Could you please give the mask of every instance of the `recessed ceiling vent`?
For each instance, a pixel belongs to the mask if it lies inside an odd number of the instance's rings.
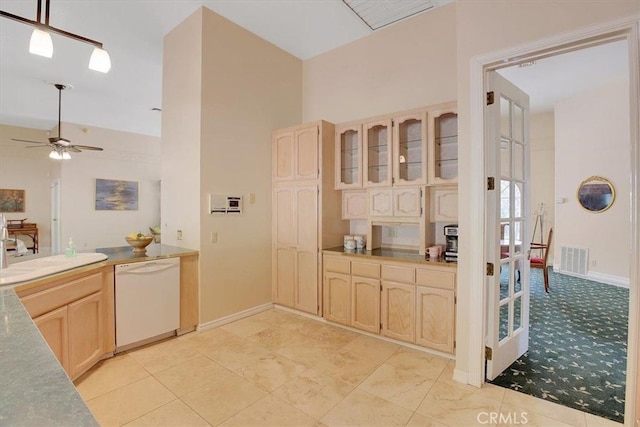
[[[417,14],[451,2],[452,0],[341,0],[372,30],[376,30],[386,26]]]

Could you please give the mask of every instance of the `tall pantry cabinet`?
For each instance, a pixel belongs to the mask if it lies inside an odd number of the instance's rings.
[[[321,249],[343,245],[343,236],[349,232],[349,223],[341,219],[341,193],[334,189],[334,167],[335,159],[334,138],[335,126],[323,120],[278,130],[273,133],[272,144],[272,182],[273,186],[272,209],[272,292],[274,303],[317,315],[322,313],[321,301],[322,262]]]

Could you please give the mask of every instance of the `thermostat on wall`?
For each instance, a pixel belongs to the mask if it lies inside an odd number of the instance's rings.
[[[242,214],[242,196],[237,196],[217,195],[209,194],[209,210],[210,214]]]

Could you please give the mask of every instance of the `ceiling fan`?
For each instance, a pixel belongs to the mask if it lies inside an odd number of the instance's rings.
[[[68,87],[63,84],[57,83],[53,85],[59,90],[58,103],[58,136],[48,138],[48,143],[44,142],[12,138],[12,140],[20,142],[34,143],[40,145],[27,147],[27,148],[50,147],[52,150],[49,157],[56,159],[69,159],[70,157],[69,152],[80,152],[84,150],[103,151],[103,148],[99,147],[73,144],[68,139],[61,137],[61,92]]]

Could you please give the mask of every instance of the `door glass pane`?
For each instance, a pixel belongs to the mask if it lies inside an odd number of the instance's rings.
[[[500,108],[501,130],[501,136],[508,138],[511,138],[511,128],[510,124],[511,114],[511,102],[507,98],[501,97],[500,102]]]
[[[501,305],[499,311],[499,333],[498,340],[500,341],[509,336],[509,307],[510,303],[506,303]]]
[[[512,228],[510,236],[512,240],[514,247],[514,254],[522,253],[523,239],[524,225],[524,221],[512,221]]]
[[[344,184],[352,184],[357,182],[358,178],[360,158],[358,139],[358,132],[355,130],[347,130],[340,135],[341,154],[341,182]]]
[[[422,120],[416,119],[408,119],[398,124],[398,146],[399,150],[398,157],[399,179],[406,181],[418,181],[422,179],[423,163],[422,165],[423,155],[422,126],[423,126]],[[436,134],[436,142],[439,138]]]
[[[523,182],[513,182],[514,187],[513,202],[514,203],[513,210],[513,216],[518,218],[523,216],[523,206],[524,202],[523,193]]]
[[[524,142],[524,112],[522,108],[515,103],[513,106],[513,131],[512,138],[516,141],[522,143]]]
[[[513,330],[514,332],[522,326],[522,296],[518,296],[514,301],[514,309]]]
[[[387,143],[388,137],[387,133],[388,131],[387,127],[383,125],[377,125],[367,129],[368,145],[368,181],[374,183],[380,183],[385,181],[387,176],[390,165],[387,164],[388,154],[388,150],[389,148]]]
[[[513,166],[513,179],[524,180],[524,146],[519,143],[515,142],[512,144]]]
[[[500,146],[500,170],[501,176],[506,178],[511,177],[511,144],[509,140],[502,138]]]
[[[500,203],[500,218],[505,219],[511,217],[511,200],[510,181],[506,180],[501,180]],[[509,230],[506,230],[508,236]]]
[[[514,262],[515,267],[514,284],[514,294],[516,294],[522,291],[522,268],[524,267],[522,263],[525,259],[518,257]]]

